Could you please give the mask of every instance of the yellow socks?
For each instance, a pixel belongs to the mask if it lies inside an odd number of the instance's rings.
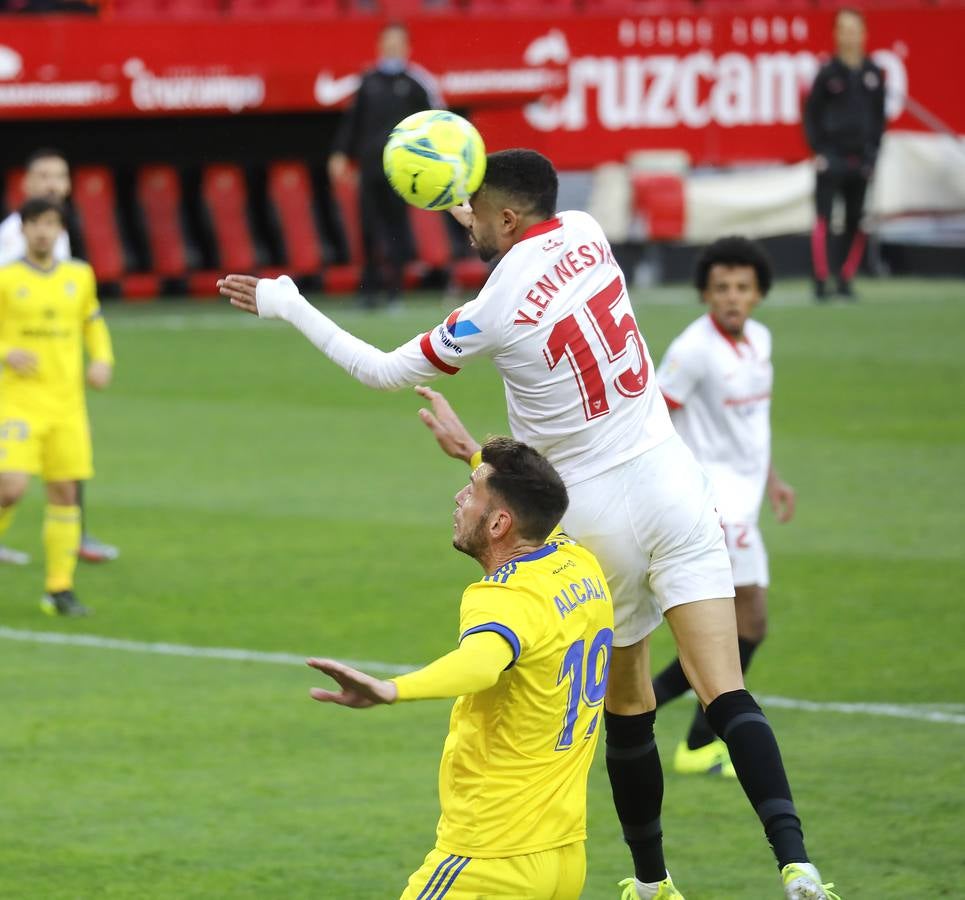
[[[12,505],[4,508],[0,508],[0,536],[2,536],[9,528],[14,518],[16,510],[16,505]]]
[[[76,505],[66,506],[47,504],[43,529],[43,537],[46,559],[46,590],[50,593],[72,589],[77,560],[77,555],[81,539],[80,507]]]

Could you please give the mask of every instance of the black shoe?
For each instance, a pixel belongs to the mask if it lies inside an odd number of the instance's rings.
[[[815,279],[814,284],[814,290],[813,295],[816,302],[823,303],[829,301],[829,295],[827,289],[825,280]]]
[[[857,296],[852,286],[852,282],[843,278],[838,278],[837,283],[837,294],[843,298],[850,301],[857,301]]]
[[[41,610],[48,615],[53,616],[57,615],[73,617],[80,617],[88,615],[91,611],[79,602],[72,590],[65,590],[56,592],[46,593],[40,602]]]

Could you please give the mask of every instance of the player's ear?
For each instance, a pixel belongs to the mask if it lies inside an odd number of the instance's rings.
[[[495,541],[503,538],[513,528],[513,521],[511,513],[506,508],[497,508],[493,513],[489,526],[490,538]]]
[[[509,208],[502,209],[502,226],[504,234],[510,234],[514,233],[519,221],[519,217],[515,211]]]

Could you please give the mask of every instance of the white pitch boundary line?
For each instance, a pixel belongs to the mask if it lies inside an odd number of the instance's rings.
[[[147,654],[287,665],[304,665],[306,656],[281,652],[269,652],[235,648],[204,647],[158,642],[148,642],[111,638],[96,635],[22,630],[0,626],[0,639],[39,644],[76,646]],[[965,714],[943,711],[912,704],[897,704],[821,702],[776,696],[759,696],[762,705],[808,712],[830,712],[848,715],[866,715],[927,721],[939,723],[965,725]],[[347,664],[360,669],[395,675],[407,673],[416,670],[415,666],[373,661],[342,660]]]

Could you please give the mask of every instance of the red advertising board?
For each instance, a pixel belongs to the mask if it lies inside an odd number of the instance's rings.
[[[800,124],[801,99],[829,46],[833,11],[782,12],[777,3],[774,12],[549,19],[432,18],[411,23],[416,60],[436,74],[451,105],[470,108],[491,148],[525,144],[545,151],[563,168],[583,168],[645,148],[681,148],[698,163],[800,158],[806,155]],[[41,19],[4,18],[0,34],[0,119],[109,117],[309,111],[343,106],[357,84],[357,72],[370,62],[379,22],[365,19],[261,22],[225,19],[147,23],[60,17]],[[965,132],[965,108],[957,88],[965,76],[960,37],[965,33],[965,7],[911,7],[869,11],[870,49],[886,73],[891,126],[914,129],[923,127],[908,109],[920,104],[959,133]]]

